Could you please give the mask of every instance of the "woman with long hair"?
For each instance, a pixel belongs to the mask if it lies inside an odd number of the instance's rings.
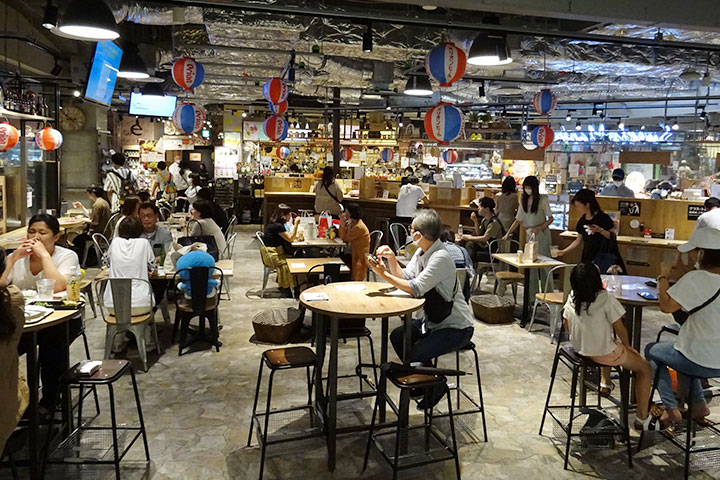
[[[333,167],[327,166],[323,169],[322,179],[315,185],[315,199],[314,208],[316,213],[327,212],[336,217],[339,216],[342,210],[341,204],[343,199],[343,193],[341,188],[335,180],[335,173]]]
[[[518,202],[517,185],[514,178],[512,176],[508,176],[502,181],[501,193],[495,196],[494,200],[496,204],[496,213],[506,232],[510,228],[516,216],[518,207]]]
[[[118,237],[118,227],[123,220],[128,217],[133,216],[139,218],[139,208],[142,203],[139,196],[135,195],[131,195],[124,198],[123,202],[120,208],[120,216],[114,225],[114,229],[113,238]]]
[[[581,261],[595,263],[600,269],[605,274],[611,265],[619,265],[625,272],[625,268],[613,233],[614,225],[613,220],[601,209],[594,192],[588,189],[580,189],[571,200],[571,204],[581,215],[576,225],[577,237],[567,248],[558,251],[558,257],[563,256],[582,245],[582,254]]]
[[[29,390],[24,378],[20,374],[18,368],[18,346],[23,329],[24,321],[24,300],[21,292],[14,284],[7,287],[0,287],[0,406],[0,452],[3,452],[6,441],[17,425],[28,404],[29,398]]]
[[[293,293],[291,290],[297,286],[295,279],[290,272],[287,262],[287,255],[290,250],[290,245],[296,238],[300,221],[300,217],[295,217],[293,224],[292,229],[288,231],[285,226],[292,220],[292,212],[290,207],[285,204],[279,204],[275,209],[269,220],[268,224],[265,228],[263,238],[263,242],[266,248],[263,252],[263,264],[276,268],[277,272],[277,279],[280,290],[285,296],[292,297]]]
[[[342,240],[350,245],[351,255],[351,272],[352,280],[357,281],[365,281],[367,270],[367,259],[366,254],[369,253],[370,243],[370,234],[368,229],[362,219],[362,210],[357,203],[347,203],[345,209],[340,216],[340,224],[339,235]]]

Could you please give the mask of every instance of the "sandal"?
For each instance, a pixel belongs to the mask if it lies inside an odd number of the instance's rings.
[[[658,419],[654,418],[652,415],[648,415],[647,419],[643,420],[639,419],[636,415],[633,426],[636,431],[655,431],[659,430],[659,424]]]
[[[606,398],[610,398],[611,394],[615,387],[615,384],[611,382],[610,384],[600,383],[599,395],[602,397]]]

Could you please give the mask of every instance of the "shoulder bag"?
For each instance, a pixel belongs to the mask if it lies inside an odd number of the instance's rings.
[[[716,293],[704,303],[694,308],[687,312],[683,310],[679,310],[672,313],[675,321],[680,325],[684,324],[690,315],[694,314],[703,309],[715,301],[720,295],[720,288]]]
[[[453,293],[450,300],[445,300],[435,287],[433,288],[424,295],[425,301],[424,308],[427,319],[434,324],[439,324],[447,318],[449,317],[453,309],[454,301],[458,288],[458,281],[456,276]]]

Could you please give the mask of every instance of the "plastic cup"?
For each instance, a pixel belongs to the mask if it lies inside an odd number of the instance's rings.
[[[556,258],[558,255],[559,250],[558,246],[554,245],[552,246],[551,247],[551,256],[552,258]]]
[[[517,261],[518,263],[522,263],[523,254],[523,250],[518,250],[517,253]]]
[[[37,299],[43,301],[49,301],[53,300],[55,281],[54,279],[41,279],[36,282],[37,293],[38,293]]]

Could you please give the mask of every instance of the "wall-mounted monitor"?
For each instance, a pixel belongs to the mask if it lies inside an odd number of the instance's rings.
[[[148,95],[132,92],[130,100],[129,115],[162,117],[171,117],[176,107],[177,97],[169,95],[162,96]]]
[[[122,56],[123,50],[111,41],[96,42],[96,46],[86,85],[84,99],[109,106],[111,102],[113,93]]]

